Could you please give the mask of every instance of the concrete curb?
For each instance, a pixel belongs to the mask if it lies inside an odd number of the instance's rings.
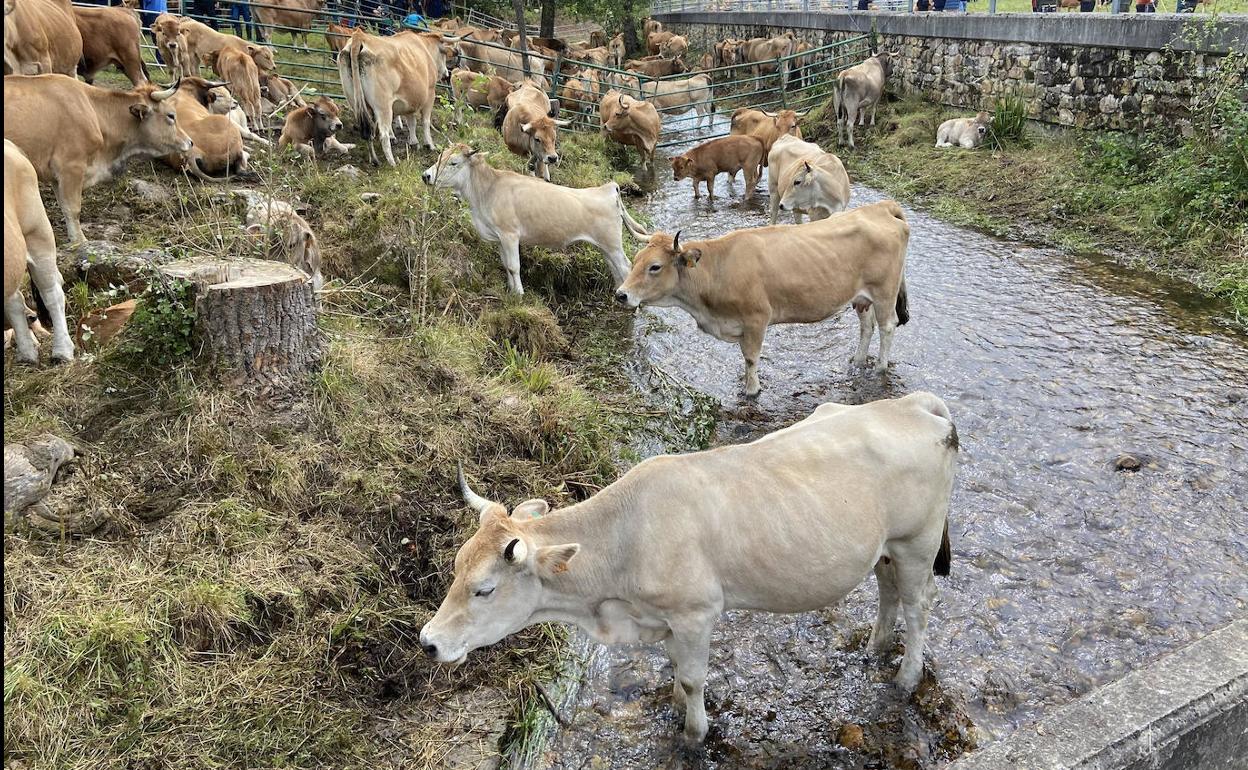
[[[1071,767],[1092,770],[1230,770],[1248,767],[1248,620],[1240,620],[1073,702],[1010,737],[949,765],[949,770],[1065,770]]]

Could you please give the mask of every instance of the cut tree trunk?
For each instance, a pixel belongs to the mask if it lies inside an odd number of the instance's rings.
[[[323,347],[323,338],[317,327],[314,297],[309,277],[297,268],[281,262],[251,259],[196,258],[173,263],[159,268],[166,276],[191,282],[195,286],[196,330],[201,355],[220,369],[226,380],[244,383],[271,383],[303,374],[318,367]]]

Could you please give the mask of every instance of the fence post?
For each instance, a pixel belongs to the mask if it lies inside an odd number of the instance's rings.
[[[989,14],[995,14],[996,12],[997,0],[989,0]]]

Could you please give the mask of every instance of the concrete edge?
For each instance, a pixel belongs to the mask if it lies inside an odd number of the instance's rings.
[[[931,37],[1016,43],[1053,44],[1140,50],[1173,50],[1220,54],[1248,50],[1248,15],[1221,16],[1213,29],[1204,15],[1152,14],[1142,20],[1134,14],[983,14],[902,13],[870,11],[850,12],[703,12],[662,13],[654,17],[662,23],[728,25],[806,29],[840,32],[865,33],[874,27],[880,35]]]
[[[1205,770],[1240,768],[1248,755],[1248,620],[1239,620],[1065,706],[1003,740],[952,763],[947,770],[1065,770],[1069,768],[1093,768],[1101,770],[1124,768],[1191,768]]]

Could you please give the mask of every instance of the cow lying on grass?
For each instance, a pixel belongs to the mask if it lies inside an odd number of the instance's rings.
[[[527,244],[559,249],[576,242],[589,242],[604,252],[612,276],[618,281],[628,274],[628,263],[623,249],[621,227],[625,225],[635,238],[645,238],[648,234],[628,213],[621,198],[618,185],[612,182],[593,188],[578,189],[561,186],[512,172],[492,168],[482,154],[464,144],[457,144],[447,148],[421,176],[426,183],[451,190],[468,203],[474,227],[484,241],[498,243],[510,290],[522,294],[519,247]]]
[[[824,320],[850,304],[860,316],[860,341],[852,363],[862,367],[877,323],[881,333],[876,373],[886,371],[894,328],[908,320],[904,267],[910,229],[898,203],[885,200],[807,224],[744,229],[710,240],[681,243],[679,234],[655,233],[635,258],[632,270],[617,292],[617,302],[633,309],[643,304],[681,307],[693,316],[700,330],[722,340],[739,343],[745,362],[745,395],[752,398],[761,391],[756,368],[767,326],[779,323],[812,323]]]
[[[462,496],[480,515],[480,528],[456,553],[453,582],[435,617],[419,632],[423,650],[440,663],[459,665],[470,652],[542,621],[573,623],[602,643],[664,643],[674,668],[674,704],[685,707],[684,736],[697,743],[708,733],[704,691],[713,628],[724,610],[743,609],[788,613],[813,611],[837,603],[875,571],[881,597],[868,648],[877,654],[891,651],[898,608],[906,621],[905,652],[895,682],[909,692],[921,681],[928,620],[936,593],[934,575],[949,575],[951,558],[947,519],[958,449],[957,431],[942,399],[920,392],[858,406],[824,403],[803,421],[750,443],[684,455],[651,457],[587,501],[553,512],[544,500],[527,500],[512,510],[474,493],[459,473]]]
[[[989,113],[981,111],[973,118],[956,118],[945,121],[938,127],[935,148],[959,147],[969,149],[975,148],[982,145],[994,117]]]

